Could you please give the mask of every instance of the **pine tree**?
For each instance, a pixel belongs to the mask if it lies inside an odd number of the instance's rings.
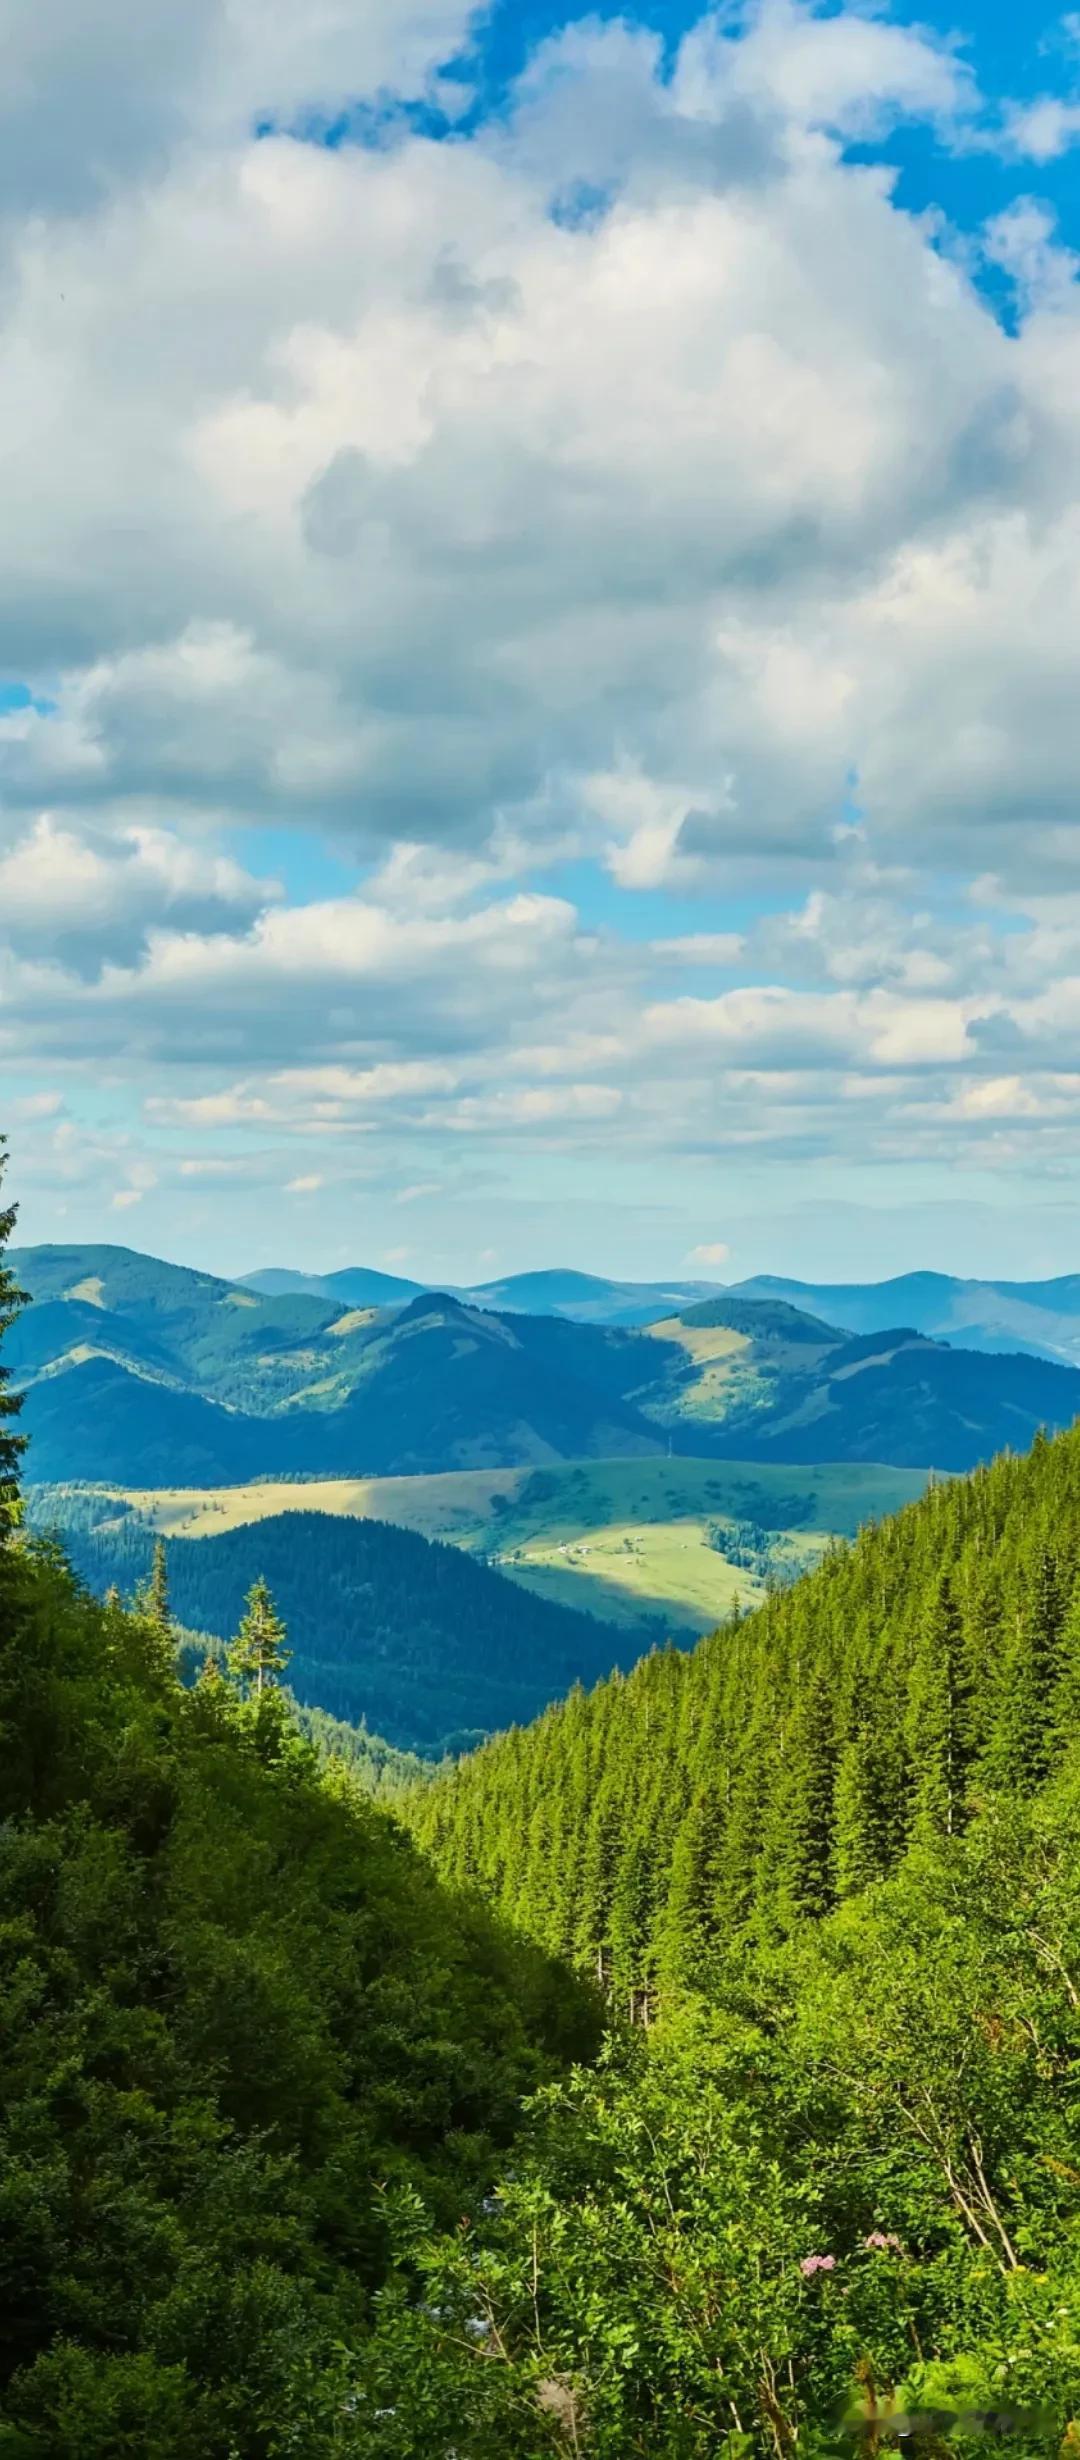
[[[160,1538],[155,1542],[151,1574],[146,1594],[146,1611],[163,1636],[171,1638],[173,1630],[168,1581],[167,1553],[164,1541]]]
[[[826,1911],[833,1895],[832,1838],[836,1776],[835,1735],[830,1686],[822,1669],[811,1676],[789,1738],[784,1775],[772,1806],[773,1837],[771,1857],[766,1843],[765,1868],[772,1859],[779,1879],[779,1894],[786,1918]]]
[[[911,1676],[909,1700],[908,1733],[914,1830],[921,1836],[952,1834],[962,1822],[969,1761],[969,1690],[962,1621],[949,1575],[941,1574],[921,1624]]]
[[[837,1769],[834,1821],[834,1860],[836,1895],[841,1899],[856,1893],[882,1875],[889,1863],[887,1771],[873,1726],[866,1722],[841,1751]]]
[[[1068,1647],[1063,1636],[1066,1617],[1055,1556],[1043,1545],[1032,1559],[1021,1564],[1016,1598],[996,1686],[996,1707],[986,1755],[986,1772],[992,1783],[1023,1786],[1041,1783],[1052,1763],[1055,1734],[1060,1714],[1062,1680],[1067,1671]]]
[[[18,1467],[25,1441],[15,1433],[13,1422],[21,1405],[21,1397],[11,1392],[7,1371],[0,1365],[0,1547],[18,1523],[21,1511],[18,1484]],[[16,1220],[16,1208],[0,1206],[0,1338],[12,1324],[24,1301],[24,1295],[18,1288],[14,1275],[5,1262],[5,1253]],[[3,1177],[6,1155],[5,1139],[0,1135],[0,1182]]]
[[[231,1673],[242,1685],[253,1685],[256,1696],[261,1698],[265,1686],[282,1673],[289,1662],[290,1654],[286,1646],[286,1627],[278,1615],[267,1581],[261,1577],[254,1582],[246,1601],[246,1609],[235,1638],[228,1648],[227,1661]]]

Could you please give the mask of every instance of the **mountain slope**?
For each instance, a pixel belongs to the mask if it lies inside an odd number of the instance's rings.
[[[471,1304],[506,1312],[558,1317],[572,1322],[617,1328],[631,1328],[652,1322],[713,1292],[713,1284],[682,1281],[666,1285],[628,1283],[568,1270],[552,1270],[511,1275],[504,1280],[477,1286],[461,1293]]]
[[[503,1736],[410,1803],[413,1827],[451,1879],[475,1873],[504,1913],[544,1941],[611,1975],[618,1990],[649,1990],[693,1969],[710,1945],[750,1925],[775,1933],[894,1867],[911,1841],[956,1830],[987,1788],[1034,1789],[1072,1749],[1080,1717],[1080,1430],[944,1486],[828,1558],[820,1569],[690,1654],[655,1653],[628,1676],[550,1710],[530,1731]]]
[[[288,1397],[311,1368],[312,1347],[343,1312],[341,1302],[297,1295],[262,1297],[217,1278],[114,1247],[40,1248],[13,1251],[12,1264],[34,1304],[22,1318],[13,1337],[12,1364],[39,1371],[49,1342],[54,1364],[88,1345],[138,1371],[162,1372],[206,1398],[255,1411],[270,1409]]]
[[[92,1356],[40,1377],[25,1393],[20,1424],[28,1443],[24,1474],[34,1482],[98,1479],[117,1484],[170,1484],[175,1478],[206,1487],[257,1476],[269,1467],[292,1468],[264,1421],[233,1413],[158,1376],[133,1371],[106,1356]]]
[[[335,1415],[336,1433],[347,1440],[350,1429],[379,1450],[360,1465],[402,1472],[539,1463],[552,1459],[653,1453],[661,1448],[658,1434],[629,1396],[640,1373],[638,1346],[628,1335],[467,1309],[449,1295],[427,1295],[366,1331],[356,1385]]]
[[[261,1475],[410,1475],[676,1454],[808,1464],[834,1461],[964,1470],[1002,1447],[1025,1445],[1039,1426],[1063,1428],[1080,1412],[1080,1370],[1028,1353],[958,1351],[909,1327],[856,1336],[779,1296],[718,1292],[656,1320],[615,1325],[467,1304],[451,1293],[422,1293],[380,1308],[302,1291],[264,1295],[114,1248],[22,1250],[17,1268],[37,1297],[13,1333],[12,1368],[28,1388],[26,1423],[34,1443],[28,1474],[38,1482],[83,1478],[138,1485],[235,1482]],[[552,1275],[519,1279],[519,1296],[581,1304],[582,1276]]]
[[[402,1303],[421,1294],[427,1285],[368,1268],[343,1268],[328,1275],[312,1275],[286,1268],[268,1268],[238,1277],[240,1286],[263,1296],[307,1295],[331,1301],[340,1306],[381,1307]]]
[[[631,1457],[661,1450],[662,1437],[628,1396],[642,1375],[639,1351],[630,1335],[465,1309],[451,1297],[425,1296],[390,1311],[336,1308],[308,1298],[257,1299],[211,1281],[143,1299],[101,1274],[71,1283],[67,1259],[50,1274],[30,1271],[44,1295],[22,1317],[12,1346],[19,1379],[28,1383],[23,1424],[33,1443],[27,1473],[37,1482],[85,1478],[128,1484],[222,1483],[264,1474],[404,1474],[486,1466],[530,1466],[565,1458]]]
[[[1000,1448],[1026,1449],[1040,1429],[1056,1431],[1069,1427],[1080,1413],[1080,1371],[1023,1354],[990,1357],[934,1344],[906,1332],[883,1332],[845,1343],[830,1352],[823,1371],[803,1379],[791,1377],[775,1388],[768,1422],[755,1425],[734,1418],[725,1429],[726,1442],[742,1457],[798,1464],[824,1461],[887,1461],[900,1467],[926,1466],[952,1472],[968,1471]]]
[[[1041,1428],[1060,1431],[1080,1416],[1080,1371],[1027,1354],[986,1356],[931,1341],[910,1329],[889,1329],[853,1338],[782,1300],[731,1293],[649,1327],[641,1347],[659,1346],[659,1372],[634,1395],[644,1415],[669,1428],[675,1447],[728,1458],[801,1464],[858,1461],[956,1471],[968,1470],[1003,1447],[1025,1448]]]
[[[183,1627],[227,1639],[239,1625],[248,1591],[259,1576],[267,1577],[290,1634],[289,1684],[302,1703],[368,1726],[398,1747],[435,1754],[532,1716],[578,1681],[593,1682],[638,1654],[636,1639],[560,1604],[532,1596],[465,1553],[388,1524],[300,1511],[199,1539],[176,1539],[167,1548],[172,1608]],[[130,1593],[149,1573],[154,1533],[130,1514],[116,1520],[107,1503],[97,1527],[62,1526],[61,1535],[77,1571],[100,1593],[113,1584]]]
[[[4,2176],[0,2445],[9,2454],[108,2460],[218,2460],[292,2450],[310,2460],[378,2450],[379,2428],[354,2439],[348,2372],[371,2329],[372,2299],[393,2263],[391,2223],[399,2207],[454,2226],[487,2189],[497,2148],[513,2135],[523,2093],[596,2044],[596,2017],[584,1994],[472,1906],[451,1900],[403,1833],[338,1776],[325,1779],[272,1697],[245,1708],[222,1683],[181,1691],[153,1626],[80,1597],[56,1565],[0,1550],[0,1925],[5,1961],[0,2028],[0,2158]]]

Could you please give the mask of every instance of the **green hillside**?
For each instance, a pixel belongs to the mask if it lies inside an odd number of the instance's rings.
[[[461,1551],[378,1521],[333,1517],[307,1511],[240,1526],[200,1540],[171,1539],[167,1544],[169,1590],[177,1620],[187,1629],[229,1638],[241,1619],[245,1596],[259,1575],[267,1576],[290,1631],[290,1684],[301,1702],[354,1724],[362,1721],[396,1747],[438,1756],[515,1722],[526,1720],[580,1679],[590,1683],[639,1654],[640,1641],[565,1605],[530,1595]],[[129,1595],[147,1580],[153,1555],[154,1531],[129,1511],[117,1519],[114,1506],[83,1499],[82,1511],[69,1499],[62,1536],[73,1565],[99,1594],[114,1584]],[[35,1518],[56,1525],[56,1512],[35,1502]]]
[[[595,2010],[545,1960],[441,1888],[401,1831],[363,1799],[344,1771],[324,1776],[275,1689],[247,1702],[217,1674],[185,1692],[173,1671],[172,1634],[158,1617],[91,1603],[54,1555],[11,1543],[12,1459],[8,1394],[0,1377],[0,1858],[0,2450],[29,2460],[266,2460],[290,2450],[313,2460],[378,2448],[378,2427],[353,2434],[355,2355],[371,2332],[374,2296],[394,2269],[398,2221],[416,2206],[450,2223],[481,2197],[518,2118],[521,2091],[596,2042]],[[12,1313],[0,1214],[0,1331]]]
[[[1080,1988],[1080,1434],[933,1492],[688,1657],[669,1650],[488,1747],[411,1800],[411,1822],[446,1878],[467,1873],[516,1924],[602,1982],[633,2038],[604,2068],[546,2096],[481,2245],[432,2255],[429,2296],[461,2298],[480,2272],[511,2347],[519,2396],[539,2363],[570,2390],[581,2447],[609,2455],[824,2452],[850,2442],[960,2453],[989,2420],[1031,2459],[1074,2450],[1080,2401]],[[475,2373],[432,2333],[454,2421],[483,2414]],[[543,2283],[534,2313],[526,2300],[530,2272]]]
[[[763,1275],[739,1285],[739,1294],[752,1301],[774,1298],[804,1306],[855,1332],[879,1331],[903,1322],[932,1337],[994,1354],[1024,1352],[1072,1365],[1080,1364],[1080,1276],[1072,1274],[1047,1280],[1024,1282],[966,1279],[939,1273],[915,1271],[880,1283],[810,1284]]]
[[[450,1294],[420,1293],[388,1306],[351,1303],[334,1275],[319,1292],[241,1287],[116,1248],[19,1250],[18,1270],[35,1301],[11,1331],[11,1367],[27,1391],[24,1418],[35,1482],[104,1478],[122,1485],[236,1484],[260,1477],[431,1476],[457,1470],[542,1467],[563,1461],[654,1458],[662,1454],[809,1465],[843,1462],[962,1472],[1006,1445],[1023,1448],[1039,1429],[1069,1426],[1080,1411],[1080,1371],[1039,1356],[952,1349],[907,1328],[852,1336],[772,1295],[672,1293],[672,1314],[645,1322],[630,1291],[631,1323],[608,1324],[521,1311],[535,1282],[537,1305],[581,1297],[580,1276],[544,1275],[505,1285],[513,1312],[497,1313],[498,1284],[473,1306]],[[562,1580],[560,1565],[530,1571],[529,1577]]]
[[[560,1950],[612,1969],[619,1990],[660,1987],[673,1939],[681,1957],[746,1924],[770,1935],[892,1869],[915,1838],[960,1825],[969,1797],[999,1785],[1031,1790],[1060,1762],[1080,1721],[1080,1431],[942,1486],[825,1560],[818,1570],[689,1654],[655,1652],[629,1676],[550,1710],[534,1730],[497,1740],[417,1805],[418,1829],[448,1871],[473,1872],[494,1885],[500,1908]],[[542,1816],[544,1801],[569,1796],[588,1805],[583,1824],[565,1823],[554,1847]]]
[[[313,1513],[381,1520],[460,1546],[528,1588],[636,1633],[640,1646],[677,1634],[711,1630],[736,1597],[749,1604],[771,1580],[785,1579],[816,1560],[831,1536],[851,1536],[868,1519],[882,1517],[922,1491],[925,1475],[859,1464],[798,1469],[672,1457],[554,1464],[539,1470],[458,1471],[426,1477],[289,1482],[274,1479],[227,1487],[97,1488],[46,1485],[29,1489],[34,1523],[76,1533],[129,1512],[168,1537],[203,1538],[288,1513]]]

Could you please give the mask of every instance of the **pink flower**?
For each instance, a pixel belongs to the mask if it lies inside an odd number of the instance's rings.
[[[810,2254],[800,2260],[799,2269],[804,2278],[809,2278],[820,2272],[828,2272],[835,2268],[836,2258],[831,2254]]]
[[[868,2235],[863,2243],[866,2251],[885,2251],[902,2254],[903,2250],[899,2238],[894,2234],[876,2230]]]

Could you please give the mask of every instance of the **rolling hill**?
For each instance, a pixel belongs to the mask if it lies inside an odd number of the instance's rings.
[[[1080,1369],[1030,1352],[958,1350],[917,1328],[873,1327],[854,1335],[775,1289],[716,1292],[649,1322],[604,1324],[469,1304],[450,1293],[421,1293],[379,1308],[307,1291],[256,1292],[115,1248],[22,1250],[15,1264],[34,1301],[12,1333],[11,1366],[25,1388],[30,1477],[41,1483],[91,1477],[124,1485],[237,1484],[258,1477],[416,1475],[672,1454],[810,1464],[833,1461],[964,1471],[1003,1447],[1024,1447],[1039,1427],[1064,1428],[1080,1412]],[[540,1299],[581,1297],[581,1276],[518,1277]]]
[[[405,1303],[408,1299],[422,1295],[428,1285],[405,1279],[373,1269],[359,1267],[343,1269],[322,1277],[286,1268],[268,1268],[240,1277],[238,1285],[262,1296],[277,1297],[289,1295],[311,1296],[332,1302],[339,1307],[380,1307]]]
[[[24,1426],[32,1444],[28,1473],[36,1482],[92,1477],[127,1483],[224,1483],[259,1476],[397,1474],[655,1452],[663,1440],[629,1396],[641,1376],[640,1356],[629,1335],[465,1308],[452,1297],[425,1294],[392,1309],[359,1308],[298,1293],[263,1296],[116,1249],[22,1251],[15,1266],[34,1301],[13,1328],[11,1370],[26,1389]]]
[[[969,1470],[1002,1449],[1025,1449],[1039,1429],[1064,1430],[1080,1413],[1080,1371],[1028,1354],[983,1355],[938,1343],[910,1329],[890,1329],[853,1338],[774,1296],[758,1301],[737,1291],[649,1327],[645,1338],[663,1345],[663,1365],[654,1385],[637,1397],[648,1416],[668,1425],[678,1446],[727,1457],[798,1464],[861,1461],[955,1472]],[[682,1363],[672,1366],[672,1352],[682,1352]]]
[[[395,1747],[437,1755],[475,1743],[482,1734],[528,1720],[579,1681],[589,1684],[636,1659],[640,1644],[589,1615],[525,1592],[461,1551],[385,1523],[302,1511],[232,1528],[209,1537],[168,1541],[168,1572],[172,1609],[183,1628],[227,1639],[238,1627],[247,1593],[258,1576],[266,1576],[289,1631],[291,1689],[303,1704],[370,1727]],[[71,1511],[61,1534],[75,1569],[98,1594],[113,1584],[129,1594],[149,1575],[155,1532],[130,1510],[85,1504],[81,1515]]]
[[[561,1463],[541,1469],[455,1472],[423,1477],[286,1481],[270,1479],[218,1487],[36,1487],[30,1497],[35,1524],[83,1532],[88,1525],[134,1512],[140,1522],[168,1537],[203,1538],[293,1512],[379,1520],[458,1546],[537,1594],[619,1625],[642,1649],[684,1631],[690,1635],[714,1628],[734,1603],[751,1604],[770,1582],[783,1581],[818,1560],[832,1538],[847,1537],[921,1493],[926,1473],[859,1464],[802,1468],[662,1456],[594,1463]]]
[[[619,1327],[647,1323],[710,1292],[716,1285],[678,1280],[665,1285],[629,1283],[567,1269],[520,1273],[499,1281],[453,1289],[452,1294],[465,1303],[499,1312],[561,1317],[567,1320]],[[444,1286],[406,1280],[358,1266],[319,1276],[283,1268],[269,1268],[240,1276],[241,1286],[269,1296],[296,1293],[334,1299],[352,1305],[392,1305]]]

